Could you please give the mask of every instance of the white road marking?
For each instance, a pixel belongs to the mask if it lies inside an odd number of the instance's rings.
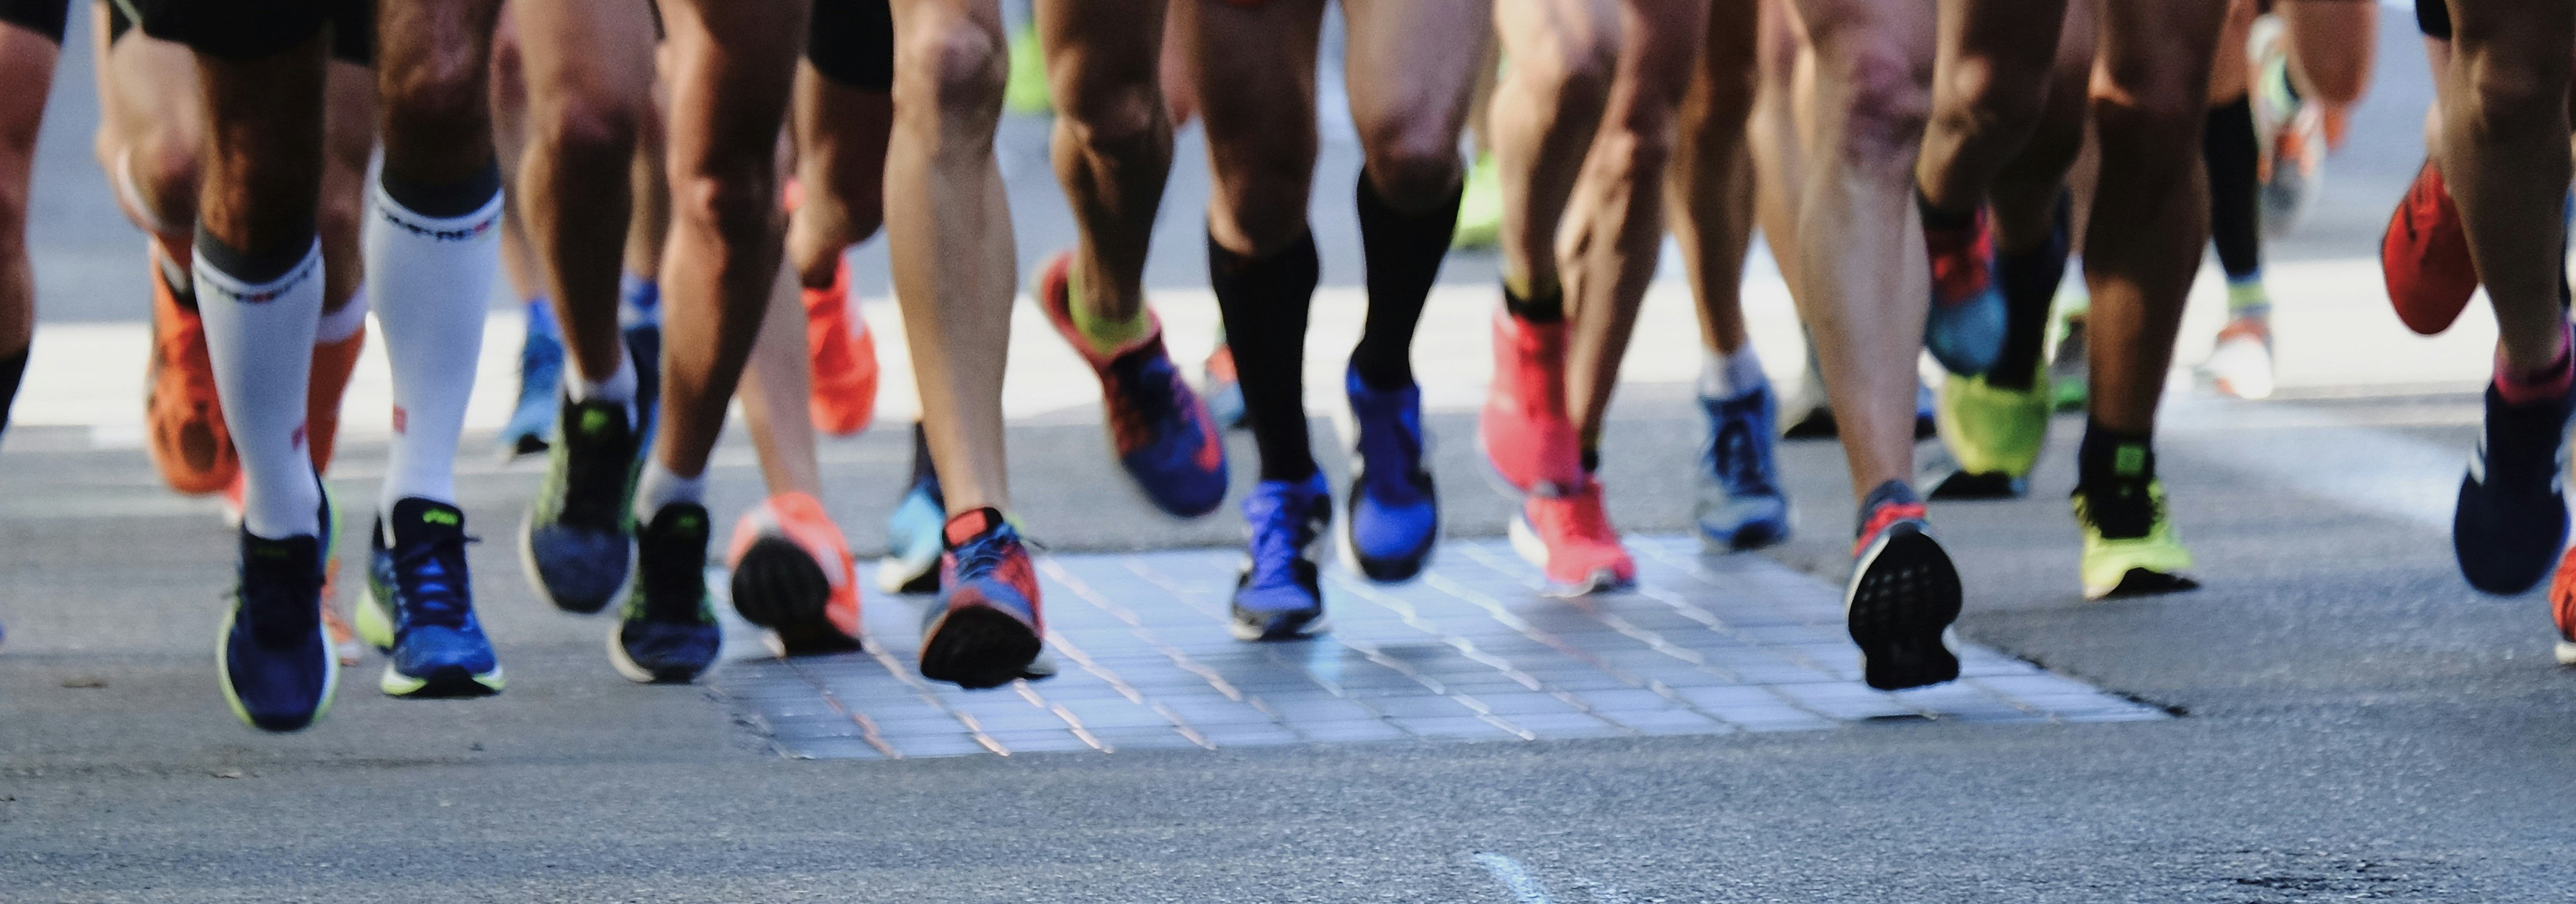
[[[1554,904],[1545,888],[1518,862],[1503,854],[1488,852],[1481,852],[1474,855],[1474,859],[1485,868],[1512,893],[1520,904]]]

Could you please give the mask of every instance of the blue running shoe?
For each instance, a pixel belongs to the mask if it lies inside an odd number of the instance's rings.
[[[505,679],[492,647],[473,610],[462,512],[454,506],[418,498],[403,498],[374,525],[367,598],[357,610],[358,632],[390,658],[379,682],[380,691],[395,697],[444,698],[488,696],[503,691]]]
[[[704,506],[693,503],[675,503],[663,506],[637,535],[638,575],[622,609],[619,623],[609,632],[607,646],[612,665],[622,676],[639,683],[689,683],[715,663],[721,648],[721,630],[704,574],[712,526]]]
[[[1324,609],[1313,548],[1328,524],[1331,504],[1328,484],[1320,472],[1300,482],[1265,480],[1241,503],[1250,534],[1248,560],[1231,600],[1231,630],[1236,639],[1248,641],[1291,640],[1310,636],[1325,630]]]
[[[661,338],[658,320],[629,325],[623,328],[622,335],[637,372],[638,382],[636,399],[637,417],[637,432],[648,445],[655,433],[658,411],[658,393],[660,388]]]
[[[1045,634],[1039,588],[1034,566],[1016,528],[995,509],[981,507],[946,520],[941,532],[947,550],[943,558],[940,598],[926,613],[918,662],[922,676],[973,690],[996,687],[1021,679],[1039,680],[1052,674],[1051,668],[1039,661]]]
[[[2517,405],[2506,401],[2491,381],[2486,391],[2484,429],[2458,492],[2453,531],[2455,552],[2463,574],[2472,587],[2489,594],[2510,595],[2524,593],[2549,574],[2553,560],[2566,541],[2570,523],[2562,483],[2564,438],[2576,394]]]
[[[944,500],[936,474],[924,468],[909,487],[887,522],[888,551],[878,568],[878,585],[887,593],[916,594],[936,592],[939,588],[941,556],[944,550],[942,532],[946,518]]]
[[[1789,509],[1779,482],[1774,442],[1779,405],[1768,383],[1732,398],[1699,397],[1699,402],[1709,423],[1710,439],[1701,456],[1696,521],[1704,548],[1724,552],[1756,549],[1780,542],[1790,534]]]
[[[629,406],[614,401],[573,402],[566,398],[561,404],[556,444],[549,451],[548,475],[520,528],[520,547],[524,568],[538,594],[563,611],[585,614],[601,611],[626,582],[633,563],[633,496],[645,449],[645,436],[629,420]]]
[[[310,726],[328,711],[335,691],[339,665],[320,617],[327,541],[315,536],[295,536],[274,540],[257,537],[242,529],[234,604],[226,613],[217,648],[219,687],[234,714],[248,724],[269,732],[293,732]],[[320,516],[324,535],[336,533],[327,501]]]
[[[1931,270],[1931,296],[1925,338],[1926,349],[1951,373],[1968,376],[1981,375],[1991,368],[2001,352],[2008,327],[2007,305],[1996,268],[1993,236],[1985,209],[1979,207],[1972,226],[1964,228],[1925,228],[1924,233]]]
[[[1360,573],[1376,582],[1401,582],[1416,577],[1428,561],[1440,534],[1438,498],[1431,476],[1424,466],[1425,439],[1419,386],[1409,385],[1397,391],[1369,388],[1353,369],[1346,374],[1346,391],[1357,426],[1357,472],[1353,478],[1341,538],[1346,556]]]
[[[554,404],[560,390],[565,361],[565,350],[550,306],[543,298],[527,301],[526,328],[520,358],[520,380],[516,406],[511,417],[497,436],[505,457],[517,457],[546,451],[549,445],[549,428],[553,426]]]
[[[1069,252],[1052,258],[1040,275],[1036,296],[1049,320],[1098,375],[1116,457],[1134,482],[1157,508],[1177,517],[1192,518],[1207,514],[1221,504],[1229,486],[1224,445],[1214,418],[1183,378],[1164,347],[1161,326],[1149,308],[1140,314],[1147,322],[1144,333],[1108,355],[1097,352],[1072,319]]]

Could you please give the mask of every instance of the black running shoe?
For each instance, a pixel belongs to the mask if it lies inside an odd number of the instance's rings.
[[[274,540],[257,537],[244,529],[239,534],[239,559],[232,607],[226,613],[217,650],[220,689],[235,715],[256,728],[273,732],[293,732],[310,726],[328,712],[336,686],[338,663],[320,617],[326,542],[317,536],[294,536]],[[330,534],[333,521],[327,501],[322,511],[323,534]]]
[[[2564,438],[2576,394],[2518,405],[2507,403],[2491,382],[2486,392],[2484,429],[2458,492],[2453,531],[2455,552],[2463,574],[2472,587],[2489,594],[2512,595],[2528,591],[2546,577],[2570,530],[2562,480]]]
[[[1892,691],[1947,682],[1958,677],[1959,663],[1943,635],[1962,609],[1962,587],[1950,558],[1928,531],[1924,507],[1903,484],[1891,482],[1872,493],[1855,549],[1855,567],[1845,594],[1849,634],[1862,651],[1865,681],[1873,688]]]
[[[710,529],[708,513],[695,503],[675,503],[663,506],[637,535],[638,575],[616,625],[609,634],[608,649],[612,664],[625,678],[641,683],[686,683],[694,680],[716,661],[721,645],[721,630],[705,578]]]

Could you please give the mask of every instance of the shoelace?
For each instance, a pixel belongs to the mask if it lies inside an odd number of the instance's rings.
[[[471,610],[468,595],[465,546],[480,540],[460,534],[438,533],[428,541],[398,546],[393,550],[395,578],[405,604],[402,616],[407,626],[461,627]]]
[[[960,580],[978,578],[999,570],[1008,559],[1012,547],[1019,545],[1017,532],[1007,525],[1002,526],[970,539],[952,550],[956,560],[957,576]]]
[[[567,429],[559,440],[566,444],[564,484],[566,491],[560,520],[575,525],[602,530],[613,529],[622,522],[625,490],[633,465],[632,426],[628,426],[623,436],[613,430],[594,435],[583,431]]]
[[[1155,427],[1168,423],[1178,424],[1182,416],[1176,400],[1175,374],[1168,365],[1157,366],[1160,360],[1138,355],[1129,355],[1114,362],[1107,372],[1110,382],[1103,388],[1114,396],[1125,400],[1127,404],[1109,406],[1116,435],[1122,438],[1134,437],[1139,444],[1152,437]],[[1127,446],[1122,441],[1122,452]]]
[[[1417,429],[1409,429],[1400,407],[1390,401],[1382,411],[1360,413],[1358,450],[1365,464],[1366,490],[1371,497],[1388,505],[1409,506],[1420,501],[1421,494],[1413,476],[1421,467],[1423,442]]]
[[[312,634],[319,619],[319,609],[309,602],[319,597],[320,576],[310,562],[300,557],[248,557],[242,561],[242,616],[257,642],[264,646],[277,647],[295,643]]]
[[[2134,539],[2146,537],[2165,516],[2165,502],[2161,496],[2150,491],[2147,484],[2139,483],[2127,492],[2107,493],[2097,496],[2093,491],[2078,489],[2079,517],[2091,523],[2105,539]]]
[[[1609,524],[1601,495],[1596,486],[1588,485],[1580,489],[1567,489],[1562,495],[1542,500],[1538,508],[1539,525],[1550,533],[1587,544],[1616,543],[1616,532]]]
[[[1747,408],[1759,408],[1760,398],[1749,395],[1720,402],[1718,422],[1708,455],[1711,469],[1731,496],[1765,496],[1778,494],[1772,476],[1772,463],[1761,440],[1756,436],[1757,420]]]
[[[1289,504],[1296,498],[1286,494],[1264,494],[1254,496],[1245,513],[1252,528],[1251,553],[1253,586],[1288,582],[1294,562],[1301,560],[1304,547],[1313,540],[1311,522]]]

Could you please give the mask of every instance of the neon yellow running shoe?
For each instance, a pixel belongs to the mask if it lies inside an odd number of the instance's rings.
[[[2193,558],[2181,543],[2168,514],[2165,493],[2159,480],[2145,481],[2142,494],[2133,489],[2119,497],[2099,497],[2079,487],[2072,496],[2072,507],[2084,533],[2081,572],[2086,599],[2159,594],[2197,589],[2198,583],[2180,573],[2193,566]]]
[[[2017,498],[2026,493],[2028,477],[2045,443],[2051,405],[2045,371],[2035,372],[2029,389],[2011,389],[1995,386],[1983,376],[1965,377],[1953,375],[1941,385],[1935,412],[1939,436],[1958,469],[1931,491],[1934,499]]]
[[[1504,202],[1498,167],[1490,153],[1479,153],[1465,178],[1452,245],[1456,249],[1489,248],[1498,245]]]
[[[1025,114],[1043,114],[1052,111],[1051,94],[1046,72],[1043,47],[1034,25],[1028,25],[1013,34],[1008,42],[1008,63],[1005,87],[1005,107],[1009,112]]]

